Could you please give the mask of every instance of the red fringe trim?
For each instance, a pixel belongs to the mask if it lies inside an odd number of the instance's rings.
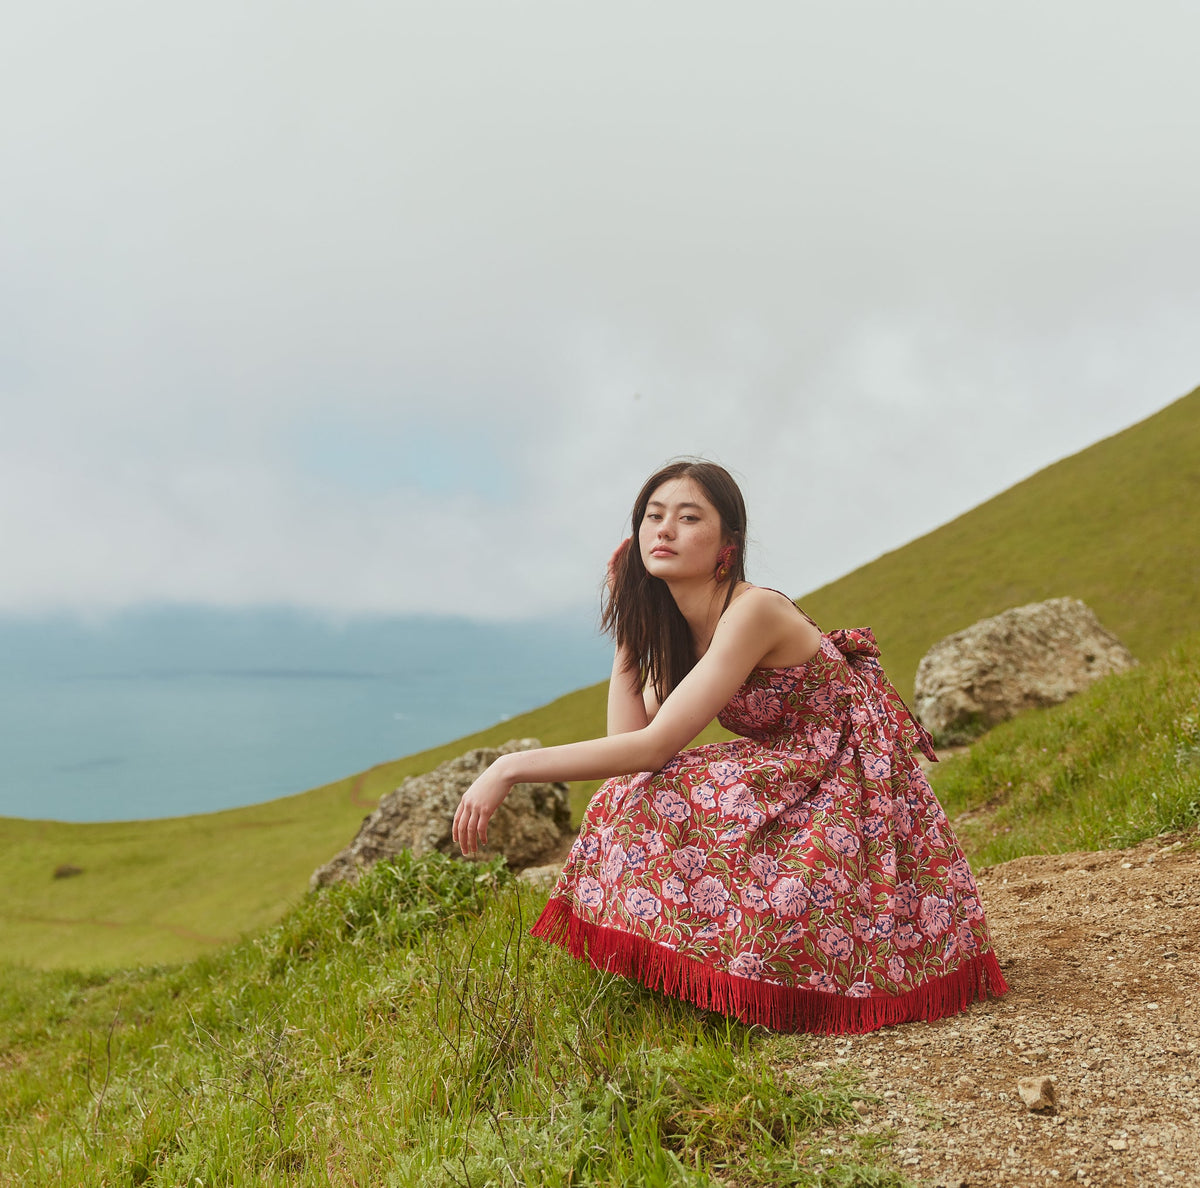
[[[920,1020],[930,1021],[958,1013],[977,1000],[1001,996],[1009,989],[992,951],[970,959],[954,971],[903,994],[857,998],[800,987],[780,986],[731,975],[642,937],[587,922],[574,915],[566,898],[551,898],[530,933],[555,944],[598,969],[636,979],[648,987],[750,1024],[759,1024],[778,1031],[835,1034],[869,1032],[888,1025]]]

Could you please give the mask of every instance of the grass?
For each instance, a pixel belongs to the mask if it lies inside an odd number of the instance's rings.
[[[185,965],[96,973],[7,969],[0,986],[0,1165],[11,1182],[27,1185],[629,1185],[903,1185],[864,1138],[855,1140],[854,1074],[811,1067],[810,1040],[772,1036],[604,976],[523,934],[545,896],[509,879],[501,867],[479,868],[434,855],[377,867],[354,888],[337,887],[307,897],[272,930]],[[814,1149],[817,1131],[848,1127],[838,1156]],[[781,1078],[775,1067],[785,1060],[796,1072]]]
[[[1128,846],[1167,831],[1200,825],[1200,630],[1184,637],[1156,661],[1104,679],[1061,706],[1027,713],[994,728],[967,751],[947,759],[932,772],[935,789],[975,864],[990,864],[1023,855]]]
[[[1162,654],[1179,632],[1200,629],[1200,388],[1142,422],[1046,469],[963,516],[800,600],[824,626],[871,625],[876,629],[888,671],[907,697],[919,657],[939,638],[1007,607],[1063,594],[1081,597],[1146,662]],[[186,959],[274,921],[303,894],[309,874],[349,840],[364,813],[401,781],[471,747],[532,735],[551,745],[603,733],[606,690],[600,683],[494,727],[303,794],[229,812],[165,820],[95,825],[0,819],[0,858],[10,878],[0,917],[0,953],[45,968]],[[57,881],[50,874],[62,862],[84,868],[80,878]],[[576,815],[594,785],[580,785],[571,790]]]

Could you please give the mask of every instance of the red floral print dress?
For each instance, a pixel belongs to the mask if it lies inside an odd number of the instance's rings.
[[[692,1003],[782,1031],[865,1032],[883,1025],[956,1013],[973,1001],[1008,989],[993,952],[975,879],[914,752],[935,758],[930,740],[886,678],[871,629],[825,633],[818,653],[803,666],[754,670],[718,718],[742,738],[683,750],[660,770],[609,779],[595,794],[558,883],[532,932],[607,971],[619,973]]]

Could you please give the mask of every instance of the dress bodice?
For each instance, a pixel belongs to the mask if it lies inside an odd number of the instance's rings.
[[[820,648],[805,664],[782,668],[754,669],[718,716],[720,724],[735,733],[773,747],[793,745],[799,738],[811,741],[816,731],[875,735],[877,740],[912,751],[918,749],[936,759],[931,739],[888,680],[878,660],[879,650],[870,628],[838,630],[823,634]]]

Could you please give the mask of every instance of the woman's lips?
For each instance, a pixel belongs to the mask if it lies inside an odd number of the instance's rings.
[[[653,556],[672,556],[676,555],[674,551],[663,547],[657,547],[652,549],[650,555]]]

